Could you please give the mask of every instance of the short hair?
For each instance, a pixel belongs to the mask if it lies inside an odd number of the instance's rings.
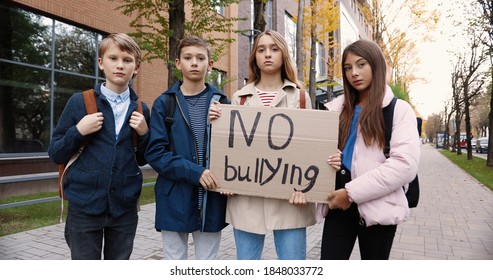
[[[137,66],[140,66],[141,60],[141,50],[137,43],[129,36],[124,33],[113,33],[104,38],[101,42],[99,46],[98,53],[99,58],[103,58],[104,55],[111,45],[114,44],[119,47],[121,51],[127,52],[133,55]]]
[[[212,49],[208,41],[200,37],[191,35],[182,39],[179,44],[177,54],[177,58],[180,58],[182,49],[185,47],[193,46],[198,47],[202,47],[206,49],[208,58],[210,60],[211,56]]]

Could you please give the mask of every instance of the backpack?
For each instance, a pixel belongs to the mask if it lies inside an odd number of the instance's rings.
[[[70,166],[80,155],[85,147],[88,143],[89,139],[81,145],[79,149],[71,158],[67,164],[59,164],[58,169],[59,173],[58,180],[58,190],[60,198],[66,199],[63,193],[63,185],[64,177]],[[98,112],[96,101],[96,96],[93,89],[83,91],[84,104],[86,109],[86,115],[92,114]],[[133,138],[134,150],[138,149],[137,148],[139,137],[138,133],[133,129]],[[142,114],[143,112],[142,105],[139,97],[136,102],[138,106],[136,111]]]
[[[390,150],[390,142],[392,131],[393,118],[395,105],[397,98],[393,96],[391,103],[383,109],[383,113],[385,126],[385,140],[384,155],[388,159]],[[419,195],[420,193],[418,176],[417,174],[416,176],[409,184],[408,190],[405,194],[407,199],[409,208],[413,208],[417,206],[419,199]]]

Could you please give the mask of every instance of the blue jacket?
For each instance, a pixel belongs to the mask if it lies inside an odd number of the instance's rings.
[[[100,90],[101,84],[95,88],[96,99],[98,110],[103,113],[104,119],[103,129],[88,136],[82,136],[75,126],[86,114],[82,93],[76,93],[68,101],[54,130],[48,152],[51,159],[57,164],[67,163],[71,157],[86,140],[88,142],[79,158],[71,165],[67,174],[67,182],[64,186],[64,193],[71,206],[87,214],[96,215],[107,213],[114,217],[119,217],[131,209],[136,209],[138,199],[141,193],[143,177],[138,165],[146,164],[144,154],[149,138],[149,133],[140,137],[137,150],[134,154],[133,139],[133,132],[128,122],[132,112],[137,109],[137,94],[130,88],[130,97],[131,101],[127,112],[126,119],[120,132],[119,138],[115,140],[115,121],[111,106]],[[149,123],[149,108],[142,102],[143,112],[147,122]]]
[[[221,230],[227,225],[225,221],[226,197],[216,192],[208,192],[201,211],[198,207],[198,193],[201,186],[199,182],[200,177],[206,167],[198,165],[197,149],[191,129],[188,108],[184,97],[180,90],[181,82],[177,82],[168,90],[155,100],[152,109],[150,125],[150,140],[145,156],[149,163],[159,175],[155,186],[156,202],[156,212],[155,227],[158,231],[163,230],[179,232],[191,232],[199,230],[207,232],[217,232]],[[177,99],[171,129],[172,138],[176,154],[170,151],[168,134],[165,126],[166,112],[166,96]],[[207,98],[209,105],[213,95],[221,95],[221,103],[229,103],[225,95],[210,84],[206,84],[208,89]]]

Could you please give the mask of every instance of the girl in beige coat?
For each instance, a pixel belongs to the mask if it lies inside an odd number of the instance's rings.
[[[231,195],[228,199],[226,221],[233,226],[238,259],[248,259],[252,260],[261,259],[265,235],[269,230],[273,231],[277,255],[279,259],[306,259],[306,227],[316,224],[315,214],[316,208],[314,203],[306,203],[304,195],[300,192],[294,192],[289,200],[276,199],[241,195]],[[298,82],[295,68],[289,56],[287,42],[277,31],[268,30],[257,35],[249,61],[250,76],[248,84],[233,95],[232,100],[233,105],[278,107],[295,108],[300,108],[300,89],[304,87]],[[220,109],[212,105],[209,115],[211,119],[220,117]],[[340,156],[335,154],[334,165],[340,164]],[[307,93],[303,92],[307,104],[311,105],[310,98]]]

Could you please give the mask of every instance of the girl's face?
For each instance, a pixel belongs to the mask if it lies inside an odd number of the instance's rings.
[[[367,60],[350,52],[349,52],[344,63],[344,74],[351,86],[355,88],[360,94],[368,93],[368,91],[372,82],[372,70],[370,65]]]
[[[281,71],[281,68],[283,64],[283,55],[281,50],[278,46],[274,41],[271,36],[265,35],[260,37],[258,43],[255,55],[257,65],[262,73],[269,74],[274,74]]]

